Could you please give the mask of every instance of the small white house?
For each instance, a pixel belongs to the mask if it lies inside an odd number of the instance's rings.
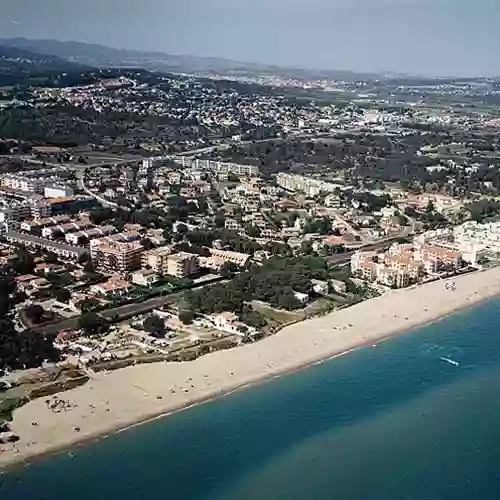
[[[328,282],[319,280],[311,280],[313,286],[313,290],[316,294],[321,295],[327,295],[329,291],[329,287]]]
[[[158,280],[158,276],[155,271],[151,270],[142,269],[142,270],[136,272],[132,274],[132,283],[140,286],[149,287],[156,283]]]
[[[303,304],[304,304],[308,303],[309,299],[309,295],[304,293],[296,292],[294,292],[294,294],[295,298],[301,302]]]
[[[337,293],[346,293],[347,289],[347,286],[345,282],[337,280],[330,280],[330,284],[333,290]]]

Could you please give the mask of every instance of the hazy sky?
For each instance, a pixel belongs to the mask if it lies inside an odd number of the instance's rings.
[[[500,75],[500,0],[1,0],[0,37],[19,36],[95,42],[121,48],[154,50],[184,54],[217,56],[291,66],[368,71],[392,71],[434,75]]]

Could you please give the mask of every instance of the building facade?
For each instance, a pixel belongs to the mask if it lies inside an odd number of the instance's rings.
[[[189,277],[196,274],[199,270],[199,259],[198,255],[183,252],[170,255],[167,259],[167,274],[181,279]]]

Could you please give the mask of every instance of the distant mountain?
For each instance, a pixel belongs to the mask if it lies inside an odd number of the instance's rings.
[[[57,56],[45,53],[37,53],[26,49],[13,46],[5,46],[0,43],[0,74],[7,74],[16,75],[31,74],[39,72],[59,72],[89,69],[82,65],[71,62]]]
[[[0,45],[51,55],[72,62],[100,68],[119,67],[137,67],[149,70],[172,72],[196,71],[209,71],[213,69],[238,67],[241,63],[218,58],[173,55],[157,52],[149,52],[111,48],[96,44],[77,42],[62,42],[54,40],[35,40],[23,38],[15,38],[13,39],[0,39]]]
[[[361,74],[348,71],[322,71],[287,68],[262,64],[241,62],[223,58],[174,55],[158,52],[150,52],[110,48],[101,45],[79,42],[64,42],[53,40],[35,40],[23,38],[0,39],[0,45],[51,55],[71,62],[99,68],[119,67],[140,68],[153,71],[194,74],[204,74],[217,73],[227,75],[273,75],[299,79],[316,78],[334,78],[350,80],[355,79],[370,79],[378,76],[371,74]]]

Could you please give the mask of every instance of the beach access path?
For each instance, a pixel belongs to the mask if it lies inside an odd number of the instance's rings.
[[[329,314],[289,326],[274,335],[255,343],[228,350],[211,353],[191,362],[143,364],[106,373],[97,373],[87,384],[58,395],[69,403],[69,410],[58,413],[51,411],[44,398],[32,401],[15,411],[12,431],[22,439],[14,445],[0,445],[0,467],[65,447],[77,442],[92,439],[143,421],[211,399],[233,390],[345,353],[365,345],[371,345],[398,333],[403,332],[500,294],[500,267],[448,279],[440,280],[411,288],[391,291],[384,295]],[[456,282],[455,290],[445,286],[447,282]]]

